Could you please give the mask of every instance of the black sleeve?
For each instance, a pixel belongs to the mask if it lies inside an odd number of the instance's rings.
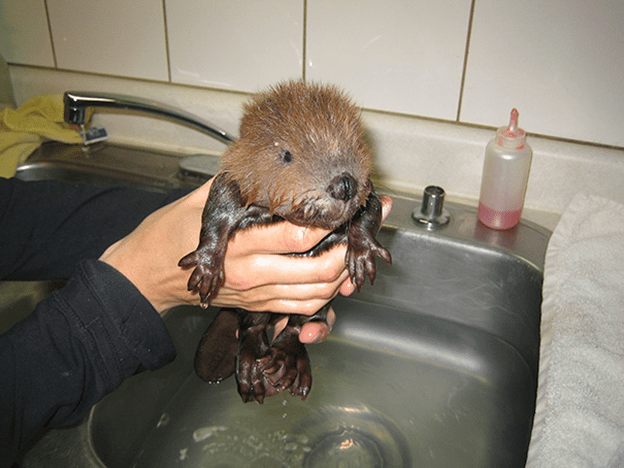
[[[0,280],[26,280],[67,279],[72,275],[75,266],[81,259],[98,258],[106,248],[135,229],[142,220],[150,213],[184,195],[189,190],[177,190],[167,194],[154,193],[122,187],[104,188],[52,181],[25,182],[15,179],[0,178]]]
[[[173,359],[175,350],[160,316],[129,280],[112,267],[96,260],[108,246],[129,233],[150,213],[184,195],[187,191],[159,194],[124,188],[103,188],[49,181],[31,182],[0,178],[0,279],[22,280],[69,279],[66,286],[38,305],[34,313],[0,337],[0,466],[7,466],[43,429],[76,423],[105,395],[118,387],[123,380],[141,370],[159,368]]]
[[[175,358],[175,350],[160,316],[129,280],[111,266],[96,260],[88,260],[78,264],[76,273],[66,286],[38,305],[35,312],[0,337],[0,462],[9,464],[42,429],[63,426],[77,422],[104,396],[118,387],[123,380],[144,369],[157,369]]]

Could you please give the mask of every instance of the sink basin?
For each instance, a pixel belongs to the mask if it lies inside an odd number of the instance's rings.
[[[25,181],[36,180],[59,180],[67,182],[84,183],[101,186],[107,186],[123,184],[135,188],[152,191],[165,191],[181,187],[193,187],[207,179],[207,177],[188,170],[180,171],[180,160],[187,160],[191,162],[198,156],[182,158],[178,155],[104,143],[99,143],[86,147],[64,144],[53,140],[43,144],[29,156],[28,160],[17,168],[16,177]],[[219,158],[215,156],[201,155],[201,162],[214,174],[218,169]]]
[[[521,467],[525,464],[534,414],[538,366],[541,295],[544,256],[550,232],[525,222],[506,232],[491,231],[477,221],[475,208],[446,203],[451,222],[438,230],[421,227],[410,218],[419,201],[409,196],[392,194],[395,205],[378,238],[393,253],[393,266],[380,263],[375,285],[365,287],[362,293],[334,300],[338,320],[329,338],[320,344],[308,346],[315,381],[305,403],[285,393],[267,399],[263,405],[241,403],[233,377],[217,385],[208,385],[194,374],[192,363],[198,341],[217,310],[182,306],[166,312],[165,319],[179,354],[167,368],[134,376],[98,404],[78,427],[49,432],[27,455],[23,466],[138,467],[173,466],[200,467]]]

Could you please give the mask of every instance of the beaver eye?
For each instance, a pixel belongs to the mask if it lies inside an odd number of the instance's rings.
[[[282,158],[284,162],[289,163],[292,161],[293,157],[292,158],[292,153],[288,150],[284,150],[282,154]]]

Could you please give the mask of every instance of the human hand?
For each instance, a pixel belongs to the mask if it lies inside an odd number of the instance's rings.
[[[284,222],[267,226],[260,226],[238,232],[228,244],[225,261],[225,283],[210,303],[215,306],[240,307],[249,310],[311,315],[339,293],[349,295],[355,290],[349,279],[344,261],[346,245],[339,245],[317,257],[295,257],[281,254],[307,251],[329,233],[323,229],[297,226]],[[179,259],[197,247],[203,210],[212,181],[208,182],[195,191],[151,214],[130,234],[108,248],[99,259],[114,267],[127,277],[152,304],[159,313],[180,304],[200,304],[199,295],[187,290],[188,271],[177,266]],[[315,342],[326,338],[335,320],[335,314],[330,310],[327,324],[319,322],[306,324],[300,335],[301,342]],[[384,196],[384,215],[389,212],[391,200]]]

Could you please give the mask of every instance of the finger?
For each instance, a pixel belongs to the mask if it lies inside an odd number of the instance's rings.
[[[327,338],[336,320],[336,314],[331,306],[328,311],[326,321],[316,322],[308,322],[302,325],[299,335],[299,341],[304,344],[320,342]],[[278,336],[286,326],[288,321],[288,317],[283,317],[274,325],[274,337]]]
[[[332,281],[327,283],[289,284],[271,284],[258,286],[247,290],[229,288],[225,286],[219,291],[219,295],[226,300],[254,301],[259,303],[281,298],[302,301],[313,299],[324,299],[328,300],[334,297],[342,287],[349,274],[345,269],[339,276]]]
[[[326,322],[308,322],[303,325],[300,333],[299,334],[299,341],[305,344],[310,343],[317,343],[326,339],[334,325],[336,318],[335,312],[330,306],[327,316]]]
[[[278,336],[284,329],[286,326],[288,322],[288,317],[284,316],[277,321],[274,326],[274,338]]]
[[[356,287],[351,280],[350,276],[346,276],[348,277],[344,280],[339,289],[339,293],[344,296],[348,296],[352,294],[356,289]]]
[[[290,301],[302,304],[314,300],[327,302],[332,299],[340,292],[344,295],[348,295],[352,290],[346,293],[344,284],[350,275],[346,269],[333,281],[328,283],[298,284],[291,285],[285,284],[277,284],[265,285],[246,290],[240,290],[223,287],[216,298],[212,301],[213,305],[227,306],[229,305],[242,307],[247,309],[260,310],[264,307],[274,307],[280,301]]]
[[[380,200],[382,204],[382,220],[385,220],[389,214],[391,210],[393,205],[393,201],[391,197],[385,195],[381,195]]]
[[[230,263],[226,257],[225,269],[226,285],[232,289],[245,290],[270,284],[301,284],[328,283],[336,281],[343,273],[346,267],[344,259],[347,245],[338,245],[322,255],[315,257],[301,257],[285,255],[251,255]]]
[[[278,223],[254,227],[236,234],[229,244],[231,250],[236,249],[242,255],[252,253],[299,253],[308,251],[328,235],[330,231],[318,228],[306,226],[298,226],[285,221]],[[389,196],[383,195],[379,197],[382,204],[382,219],[386,219],[392,208],[393,201]]]
[[[280,278],[273,283],[283,282],[289,284],[304,282],[327,282],[335,278],[344,269],[344,257],[347,247],[343,244],[334,247],[324,254],[317,257],[302,257],[283,255],[270,255],[270,253],[279,251],[269,249],[280,249],[281,253],[305,252],[322,240],[329,232],[321,229],[301,227],[286,222],[273,225],[254,228],[239,234],[243,235],[250,232],[260,240],[263,239],[264,245],[270,250],[263,249],[261,245],[256,245],[256,249],[249,251],[259,253],[269,253],[269,255],[251,255],[247,271],[262,271],[262,278]],[[390,213],[393,202],[390,197],[384,195],[380,197],[382,204],[382,218],[385,219]],[[252,280],[257,285],[268,284],[259,277]],[[250,280],[249,275],[246,280]]]
[[[231,251],[241,255],[245,255],[251,253],[269,254],[282,253],[298,253],[308,251],[328,235],[330,231],[312,227],[297,226],[285,221],[268,225],[256,226],[243,231],[237,232],[233,239],[229,242],[228,247]]]
[[[269,312],[287,314],[291,314],[312,315],[322,308],[330,300],[326,299],[295,300],[289,299],[281,299],[269,300],[265,302],[252,301],[248,302],[241,300],[229,300],[218,295],[210,305],[217,307],[239,307],[252,312]]]

